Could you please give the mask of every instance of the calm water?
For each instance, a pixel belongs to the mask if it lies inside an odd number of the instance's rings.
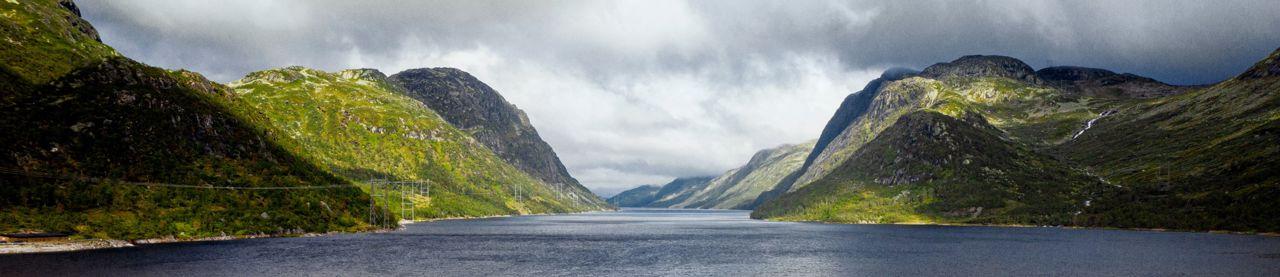
[[[410,225],[406,230],[390,233],[337,235],[324,237],[267,239],[158,245],[83,252],[0,256],[0,276],[53,275],[191,276],[298,275],[527,275],[548,276],[571,275],[876,275],[1167,275],[1280,276],[1280,238],[1259,236],[1045,228],[1012,228],[818,224],[751,221],[743,211],[627,210],[619,212],[446,221]]]

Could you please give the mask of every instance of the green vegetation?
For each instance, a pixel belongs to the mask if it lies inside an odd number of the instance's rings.
[[[30,84],[44,84],[75,69],[99,61],[107,57],[119,56],[113,49],[99,42],[97,33],[87,22],[55,0],[25,0],[16,2],[8,1],[0,1],[0,37],[0,66],[7,75],[11,74]],[[74,5],[67,1],[65,5]]]
[[[985,69],[959,68],[933,69],[936,76],[907,78],[882,85],[865,113],[859,114],[824,151],[806,173],[808,183],[798,182],[789,193],[754,210],[754,218],[848,222],[918,222],[1075,225],[1205,230],[1280,231],[1280,220],[1273,211],[1280,210],[1280,178],[1275,173],[1280,146],[1275,143],[1280,111],[1280,79],[1273,73],[1279,50],[1241,76],[1212,86],[1199,88],[1169,86],[1144,77],[1086,68],[1057,67],[1045,77],[1028,75],[1025,66],[1001,66]],[[985,64],[982,57],[968,57],[966,63]],[[945,135],[927,135],[938,128],[946,129]],[[994,59],[998,65],[1017,61]]]
[[[575,201],[580,197],[560,193],[505,162],[467,134],[455,128],[420,102],[409,97],[387,82],[385,75],[373,70],[347,70],[336,74],[298,67],[254,72],[231,85],[243,99],[252,105],[251,111],[267,116],[277,137],[298,142],[298,148],[291,150],[309,158],[350,180],[358,181],[372,178],[431,181],[430,197],[421,197],[418,214],[426,218],[581,211],[604,208],[596,203]]]
[[[1280,94],[1280,77],[1267,77],[1258,79],[1235,79],[1183,94],[1150,100],[1117,109],[1115,115],[1100,119],[1096,125],[1078,138],[1051,149],[1063,156],[1084,166],[1121,189],[1105,198],[1089,213],[1087,225],[1102,226],[1210,230],[1280,231],[1280,220],[1276,213],[1280,208],[1280,146],[1276,139],[1280,133]]]
[[[4,110],[3,125],[5,130],[24,130],[0,134],[0,145],[8,155],[0,158],[0,165],[8,169],[54,175],[62,179],[7,174],[2,177],[7,185],[0,187],[0,232],[35,230],[72,233],[87,237],[134,239],[168,236],[189,237],[363,230],[370,227],[361,220],[368,214],[368,198],[355,187],[318,190],[267,191],[153,187],[123,182],[142,182],[235,187],[343,185],[347,183],[299,159],[267,137],[265,130],[255,127],[265,122],[261,116],[238,116],[228,110],[248,108],[225,88],[188,72],[172,72],[143,65],[124,58],[112,58],[95,65],[81,68],[20,98]],[[110,179],[105,181],[78,179],[86,177]]]
[[[760,194],[772,188],[784,178],[798,170],[803,163],[806,156],[813,147],[814,141],[802,144],[794,145],[785,145],[758,151],[746,165],[731,170],[709,181],[704,188],[687,192],[692,194],[683,200],[666,207],[677,208],[749,209]]]
[[[98,42],[93,28],[79,17],[70,1],[0,1],[3,63],[0,67],[0,130],[0,146],[6,154],[0,158],[0,233],[35,231],[71,233],[76,237],[127,239],[173,237],[181,239],[229,235],[289,235],[307,232],[357,231],[378,228],[365,221],[372,215],[396,221],[386,202],[370,209],[370,199],[362,182],[371,177],[434,181],[430,196],[411,196],[425,217],[464,216],[586,210],[600,207],[572,202],[500,160],[466,134],[451,127],[423,105],[396,92],[374,71],[353,71],[331,74],[297,68],[256,73],[254,82],[240,84],[245,96],[192,72],[160,70],[125,58]]]
[[[386,78],[389,82],[402,89],[404,94],[423,103],[451,125],[465,131],[504,161],[548,185],[557,193],[589,206],[605,206],[604,200],[597,197],[570,175],[549,144],[544,142],[524,112],[508,102],[496,91],[467,72],[451,68],[421,68],[406,70]]]
[[[1003,139],[998,129],[989,125],[979,115],[966,113],[957,118],[931,111],[917,111],[906,115],[856,152],[839,168],[820,180],[759,207],[752,216],[788,220],[811,220],[872,223],[930,223],[945,222],[1023,224],[1069,224],[1076,213],[1084,209],[1084,201],[1106,189],[1100,182],[1071,168],[1062,162]]]

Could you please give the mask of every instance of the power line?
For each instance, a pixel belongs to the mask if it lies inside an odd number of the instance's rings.
[[[152,182],[138,182],[119,180],[107,178],[59,175],[47,173],[29,171],[18,169],[0,167],[0,174],[20,175],[29,177],[83,181],[90,182],[110,182],[119,184],[130,185],[154,187],[186,188],[203,189],[249,190],[289,190],[312,189],[354,188],[355,186],[348,184],[338,184],[307,186],[276,186],[258,187],[224,186],[190,185]]]

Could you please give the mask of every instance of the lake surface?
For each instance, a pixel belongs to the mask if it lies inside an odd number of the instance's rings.
[[[767,275],[896,275],[1159,275],[1280,276],[1280,238],[1246,235],[1077,229],[824,224],[772,222],[749,220],[746,211],[670,210],[637,209],[614,212],[442,221],[413,224],[397,232],[154,245],[80,252],[12,255],[0,256],[0,276],[101,275],[137,276],[366,275],[492,276],[497,275],[577,276],[588,275],[717,275],[734,276]]]

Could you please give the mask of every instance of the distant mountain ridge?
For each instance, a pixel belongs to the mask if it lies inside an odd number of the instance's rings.
[[[803,163],[804,158],[813,147],[813,142],[791,145],[784,145],[758,151],[745,165],[728,171],[718,176],[691,178],[679,178],[661,187],[646,185],[622,192],[608,199],[610,203],[623,207],[693,208],[710,209],[751,209],[761,194],[771,189],[783,179],[797,171]]]

